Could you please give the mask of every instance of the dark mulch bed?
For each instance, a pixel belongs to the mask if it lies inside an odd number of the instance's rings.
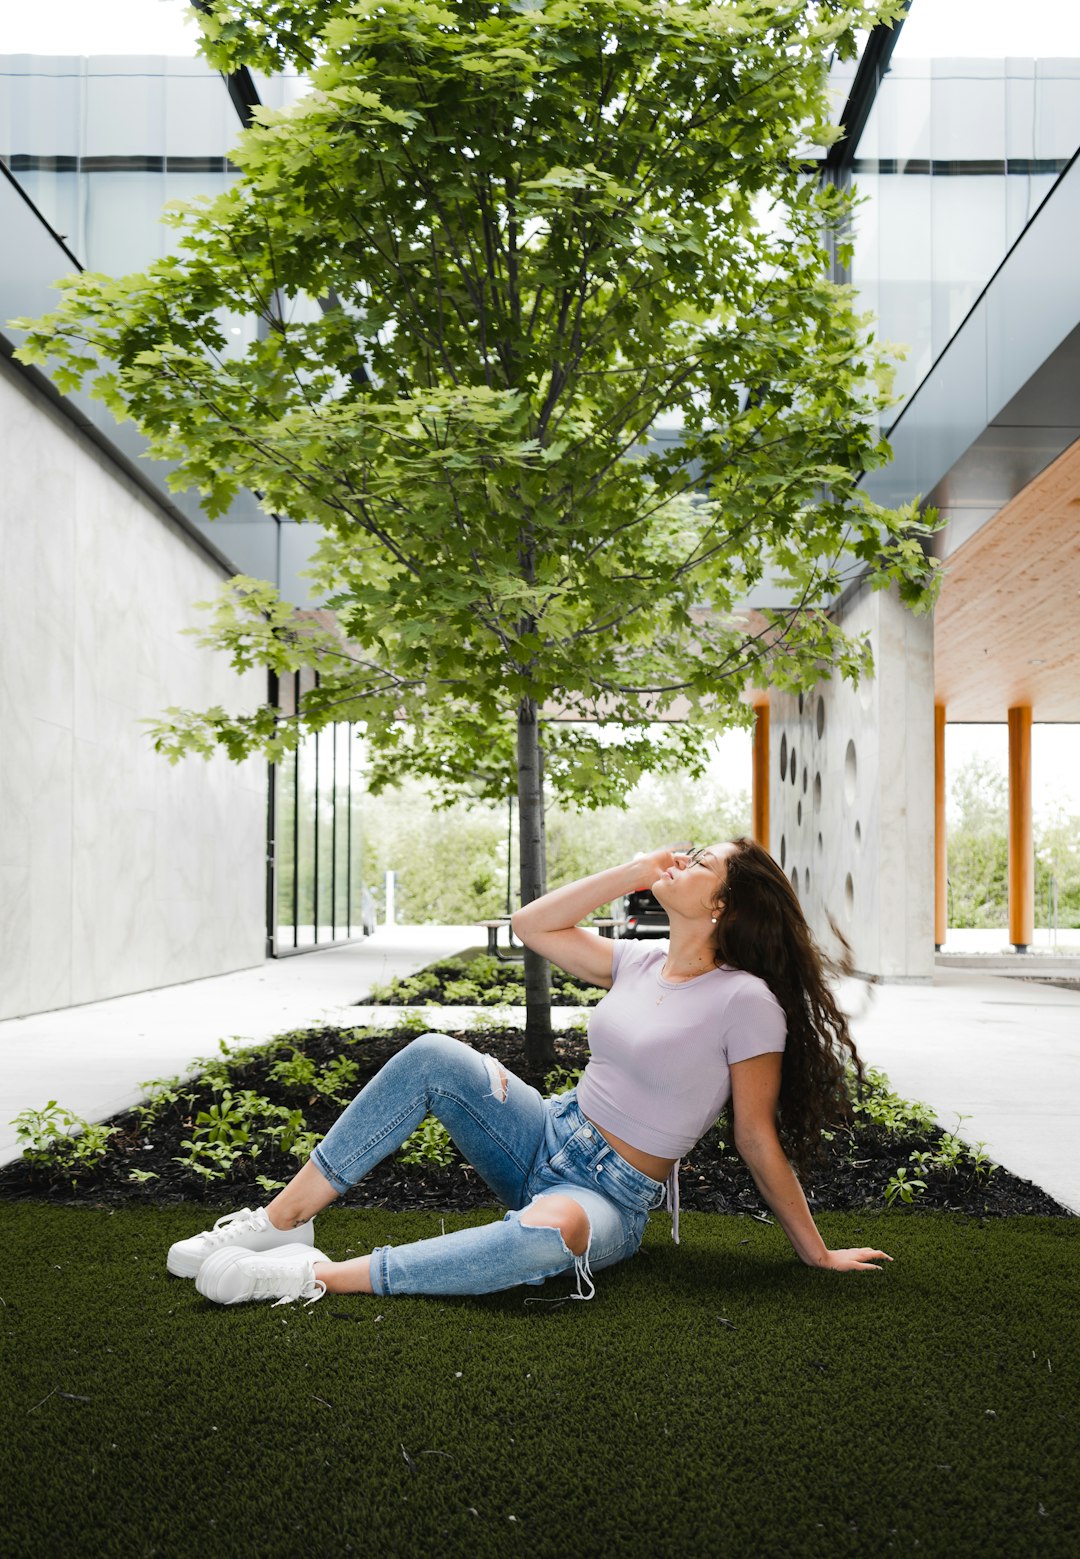
[[[221,1097],[195,1078],[148,1128],[137,1110],[111,1118],[118,1131],[92,1173],[75,1176],[32,1169],[21,1160],[0,1169],[0,1199],[40,1198],[87,1205],[165,1204],[198,1199],[217,1210],[262,1204],[270,1195],[253,1180],[256,1174],[287,1181],[299,1165],[296,1157],[265,1149],[253,1168],[250,1159],[238,1161],[227,1179],[208,1183],[174,1160],[198,1113]],[[908,1161],[911,1151],[934,1151],[943,1134],[936,1128],[891,1131],[857,1117],[853,1128],[838,1131],[824,1163],[802,1181],[813,1211],[883,1209],[886,1183],[903,1166],[912,1179],[918,1173]],[[299,1032],[251,1055],[229,1073],[232,1092],[250,1089],[290,1108],[301,1107],[310,1130],[325,1134],[341,1106],[266,1078],[269,1067],[298,1048],[321,1068],[345,1054],[358,1064],[348,1097],[415,1033],[325,1028]],[[451,1166],[406,1165],[394,1158],[383,1161],[344,1200],[350,1205],[398,1210],[424,1209],[459,1210],[493,1206],[493,1194],[475,1172],[457,1156]],[[1073,1216],[1041,1189],[1000,1169],[980,1177],[965,1158],[955,1170],[920,1173],[928,1188],[904,1211],[954,1211],[980,1217],[1019,1214]],[[760,1214],[766,1211],[751,1177],[732,1146],[724,1144],[725,1123],[720,1122],[682,1162],[680,1190],[684,1210]],[[457,1034],[545,1093],[545,1069],[528,1067],[521,1032],[503,1031],[481,1035]],[[584,1067],[589,1055],[583,1034],[556,1038],[557,1064],[569,1069]],[[157,1178],[140,1184],[127,1179],[133,1170],[153,1172]]]

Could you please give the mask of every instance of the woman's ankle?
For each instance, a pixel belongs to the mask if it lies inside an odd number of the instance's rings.
[[[272,1227],[282,1232],[289,1232],[311,1220],[304,1216],[291,1217],[286,1210],[277,1208],[275,1203],[270,1203],[266,1209],[267,1218]]]
[[[326,1285],[327,1292],[345,1294],[352,1293],[373,1294],[370,1276],[370,1255],[343,1262],[320,1261],[314,1264],[315,1277]]]
[[[266,1207],[266,1213],[271,1225],[284,1233],[307,1223],[338,1197],[339,1193],[323,1175],[314,1161],[310,1159]]]

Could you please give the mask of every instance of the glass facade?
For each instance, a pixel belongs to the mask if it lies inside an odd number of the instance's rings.
[[[961,29],[965,1],[946,6],[915,0],[856,150],[851,170],[863,202],[856,215],[856,239],[852,278],[877,321],[877,337],[908,352],[897,368],[896,391],[906,398],[923,380],[1080,146],[1080,36],[1074,22],[1067,39],[1075,51],[1067,57],[1024,57],[1027,38],[1033,51],[1051,36],[1041,25],[1046,5],[1010,6],[1012,28],[1006,56],[986,58],[987,41],[1000,44],[993,32],[983,34],[973,11],[968,34]],[[940,53],[940,47],[955,48],[966,35],[971,50],[962,57]]]
[[[160,220],[165,204],[223,192],[235,175],[228,154],[242,126],[226,82],[194,53],[194,34],[188,52],[72,54],[40,52],[0,53],[0,160],[43,220],[84,268],[118,275],[141,268],[168,253],[179,235]],[[359,734],[340,724],[304,740],[296,754],[269,772],[268,821],[267,946],[275,955],[357,937],[374,929],[372,899],[360,880]],[[306,563],[315,530],[254,510],[254,499],[245,494],[233,511],[209,528],[209,537],[235,558],[234,567],[276,580],[288,596],[304,602],[307,586],[296,592],[296,574]],[[293,76],[257,80],[263,99],[280,106],[294,100],[305,84]],[[243,351],[261,325],[253,317],[236,315],[220,319],[231,350]],[[0,49],[8,37],[41,51],[50,48],[46,31],[24,20],[19,31],[0,27]],[[302,694],[295,677],[283,680],[279,695],[287,713]],[[308,317],[319,307],[314,299],[295,299],[289,304],[293,318]],[[131,46],[153,48],[150,35],[134,26]],[[36,311],[15,298],[10,313]],[[47,281],[66,268],[57,249],[57,263]],[[132,23],[148,18],[145,4]],[[185,47],[180,36],[168,49]]]
[[[374,902],[362,879],[362,779],[360,728],[339,722],[307,737],[271,771],[272,847],[270,851],[270,947],[275,956],[337,941],[354,939],[374,931]],[[313,686],[312,676],[305,672],[280,678],[277,691],[278,705],[285,716],[294,714],[306,688]]]
[[[171,251],[179,235],[160,220],[165,204],[223,192],[233,175],[227,154],[238,132],[237,116],[220,76],[201,60],[119,55],[84,57],[22,55],[0,57],[0,157],[46,221],[85,268],[117,275],[139,268]],[[237,315],[221,319],[231,350],[242,350],[255,331],[254,320]]]

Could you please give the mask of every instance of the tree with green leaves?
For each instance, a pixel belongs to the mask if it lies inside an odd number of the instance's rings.
[[[958,928],[1005,928],[1008,923],[1008,783],[1004,762],[996,764],[983,757],[974,757],[958,770],[951,785],[948,840],[949,925]],[[1055,926],[1066,931],[1080,926],[1080,818],[1070,814],[1061,800],[1035,815],[1035,925]]]
[[[312,88],[293,108],[258,111],[232,156],[240,175],[225,195],[175,208],[176,251],[135,276],[68,278],[58,310],[28,327],[22,360],[49,362],[62,390],[87,380],[118,417],[130,417],[214,516],[245,486],[269,509],[323,527],[313,572],[338,625],[300,616],[263,581],[235,578],[215,603],[204,642],[229,651],[237,668],[315,666],[319,684],[293,718],[268,703],[250,715],[172,710],[155,732],[160,751],[278,755],[332,719],[362,720],[387,776],[406,771],[496,794],[516,772],[523,903],[545,891],[543,785],[601,800],[648,768],[700,768],[708,735],[752,716],[742,694],[751,681],[793,691],[833,672],[855,679],[869,667],[867,644],[844,636],[827,607],[855,572],[925,611],[936,589],[916,506],[888,512],[858,491],[859,476],[889,458],[875,422],[888,397],[888,367],[849,290],[830,281],[828,241],[842,242],[852,197],[818,180],[805,149],[835,139],[826,87],[830,56],[853,57],[856,30],[899,15],[902,0],[355,0],[207,0],[201,20],[205,56],[220,69],[297,67]],[[529,1051],[550,1052],[546,964],[528,957]],[[244,352],[228,351],[224,317],[255,316],[259,330]],[[741,607],[763,582],[784,606],[750,615]],[[675,714],[668,744],[645,741],[644,722]],[[599,742],[566,720],[626,729],[625,740]],[[654,436],[661,415],[682,425],[677,439]]]

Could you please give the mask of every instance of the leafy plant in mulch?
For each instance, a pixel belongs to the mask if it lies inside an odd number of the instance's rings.
[[[489,954],[476,954],[471,957],[452,957],[434,963],[416,974],[373,986],[363,1005],[386,1005],[416,1007],[433,1005],[480,1006],[525,1005],[522,963],[499,959]],[[558,1006],[592,1006],[607,994],[602,987],[583,984],[564,972],[551,967],[552,1004]]]
[[[197,1199],[219,1209],[262,1203],[297,1170],[355,1092],[421,1030],[417,1021],[390,1028],[318,1027],[290,1032],[267,1044],[228,1050],[202,1061],[197,1075],[148,1081],[144,1103],[101,1124],[84,1123],[54,1100],[17,1118],[24,1157],[0,1170],[0,1196],[109,1204],[137,1201],[161,1204]],[[813,1211],[951,1209],[983,1217],[1019,1213],[1070,1216],[1042,1190],[990,1163],[981,1143],[972,1148],[935,1126],[928,1107],[898,1098],[881,1072],[868,1072],[869,1087],[855,1104],[853,1121],[827,1136],[824,1161],[803,1183]],[[466,1209],[493,1205],[493,1193],[458,1153],[441,1124],[429,1116],[398,1152],[377,1166],[344,1199],[353,1205],[392,1209]],[[685,1209],[767,1215],[752,1178],[731,1144],[730,1124],[725,1116],[681,1162],[681,1201]],[[493,1016],[456,1036],[485,1051],[546,1095],[572,1086],[589,1058],[583,1025],[556,1038],[557,1065],[539,1074],[529,1069],[522,1034]]]

